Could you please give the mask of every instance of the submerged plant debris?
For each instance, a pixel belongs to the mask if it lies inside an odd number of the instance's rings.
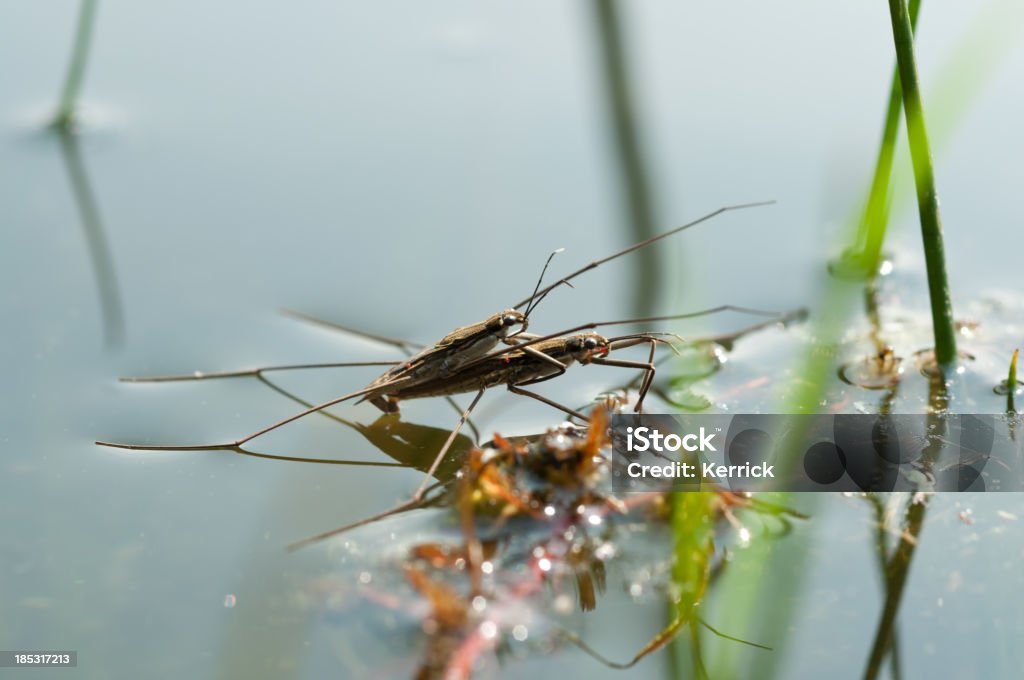
[[[550,652],[567,644],[579,647],[603,664],[626,667],[664,646],[686,625],[695,623],[700,596],[724,564],[728,542],[752,540],[738,515],[752,511],[774,519],[761,526],[784,532],[797,513],[729,491],[691,493],[689,521],[706,526],[707,543],[701,546],[705,568],[683,567],[676,562],[693,560],[692,554],[672,550],[672,501],[663,493],[613,494],[607,405],[595,407],[592,422],[587,429],[567,423],[534,437],[496,438],[486,446],[470,451],[463,467],[439,497],[424,502],[443,511],[433,517],[428,539],[402,529],[403,519],[393,519],[387,528],[395,538],[388,560],[369,565],[349,553],[358,536],[335,539],[347,571],[356,568],[355,578],[342,580],[332,573],[311,586],[327,610],[352,607],[349,598],[362,598],[402,617],[405,626],[396,635],[416,634],[418,651],[414,678],[463,678],[484,667],[514,656]],[[600,615],[600,601],[609,587],[620,589],[639,599],[653,591],[690,606],[630,659],[615,661],[588,645],[573,615]]]

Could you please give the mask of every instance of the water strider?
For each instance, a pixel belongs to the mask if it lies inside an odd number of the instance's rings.
[[[692,221],[589,263],[542,289],[539,281],[532,294],[509,309],[498,313],[481,322],[458,328],[433,345],[423,349],[404,362],[387,363],[391,368],[364,388],[316,405],[234,441],[208,445],[172,445],[168,446],[131,444],[97,441],[99,445],[138,450],[236,450],[249,441],[306,416],[339,403],[358,398],[369,401],[385,412],[397,412],[397,400],[389,399],[395,392],[438,380],[448,381],[459,368],[482,358],[500,342],[509,340],[526,330],[529,312],[554,289],[603,264],[697,225],[725,212],[767,205],[772,201],[725,206]],[[259,376],[268,371],[314,368],[381,365],[377,362],[345,362],[341,363],[271,366],[250,370],[127,379],[131,382],[154,382]],[[359,332],[363,336],[381,340],[402,347],[410,347],[412,343]],[[468,416],[465,411],[460,427]],[[517,311],[525,306],[525,312]]]
[[[246,452],[242,446],[253,439],[330,406],[359,397],[390,413],[397,412],[400,400],[476,392],[475,396],[438,452],[411,499],[388,511],[331,533],[339,533],[421,503],[438,468],[485,391],[490,387],[505,385],[509,391],[535,399],[579,418],[586,419],[582,414],[540,395],[522,388],[561,376],[573,363],[606,365],[640,369],[644,372],[637,407],[639,411],[655,372],[654,357],[657,344],[670,344],[656,332],[638,333],[609,339],[594,333],[576,333],[604,326],[684,319],[727,311],[735,311],[772,316],[776,314],[728,305],[693,313],[585,324],[548,335],[518,341],[514,338],[525,331],[530,311],[553,290],[589,270],[727,211],[761,204],[747,204],[722,208],[694,221],[590,263],[542,289],[543,276],[555,252],[548,259],[531,296],[509,309],[494,315],[482,322],[459,328],[434,345],[423,349],[401,364],[395,365],[365,388],[308,408],[303,411],[233,441],[194,445],[166,445],[126,444],[97,441],[99,445],[136,450],[232,450]],[[227,377],[254,376],[262,378],[265,371],[319,367],[328,364],[309,364],[297,366],[272,366],[246,371],[161,377],[150,380],[195,380]],[[615,360],[606,357],[611,350],[644,343],[650,344],[650,356],[646,362]],[[510,347],[492,352],[499,342],[506,342]],[[409,347],[403,341],[384,339],[400,346]]]
[[[608,338],[593,332],[578,332],[606,326],[688,319],[729,311],[771,316],[781,321],[792,318],[793,314],[781,314],[727,305],[691,313],[635,319],[588,323],[545,336],[537,337],[466,363],[449,378],[424,381],[410,386],[393,388],[392,399],[411,399],[475,392],[475,396],[425,474],[421,483],[409,499],[389,509],[350,524],[293,544],[289,549],[295,549],[382,519],[418,506],[431,486],[431,481],[455,439],[485,391],[504,384],[510,392],[535,399],[582,420],[589,420],[586,416],[553,400],[522,388],[561,376],[574,363],[603,365],[644,370],[636,408],[639,412],[655,373],[654,352],[658,344],[671,344],[661,336],[670,334],[644,332]],[[612,360],[607,357],[610,351],[645,343],[650,343],[650,354],[646,362]]]
[[[384,389],[392,396],[405,394],[406,399],[457,394],[478,391],[473,403],[466,409],[452,434],[452,440],[464,424],[485,390],[503,383],[512,391],[538,399],[572,415],[583,416],[543,397],[521,389],[519,384],[532,384],[561,375],[574,362],[616,365],[643,369],[652,375],[655,369],[652,362],[614,362],[605,358],[612,342],[595,334],[562,338],[566,334],[604,326],[688,319],[726,311],[733,311],[782,318],[777,313],[728,305],[690,313],[603,322],[588,323],[545,336],[536,337],[465,363],[449,376],[417,379],[402,377],[380,387],[371,386],[316,405],[233,441],[191,445],[166,445],[134,444],[98,441],[97,445],[133,450],[193,451],[198,450],[239,450],[245,443],[294,421],[333,405],[359,397],[380,395]],[[614,338],[615,342],[631,345],[641,342],[659,343],[658,334],[648,332]],[[279,366],[225,374],[231,377],[242,375],[258,375]],[[188,379],[182,377],[162,377],[157,380]],[[538,345],[548,351],[537,350]]]

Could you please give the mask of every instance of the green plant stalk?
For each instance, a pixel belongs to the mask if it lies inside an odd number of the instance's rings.
[[[1016,349],[1012,356],[1006,383],[1007,389],[1007,412],[1012,413],[1016,412],[1014,400],[1015,392],[1018,384],[1017,373],[1017,363],[1020,349]]]
[[[91,41],[97,4],[97,0],[82,0],[79,11],[75,40],[63,87],[61,91],[57,112],[53,121],[54,127],[69,128],[72,124],[78,95],[84,75]]]
[[[1015,390],[1018,382],[1017,377],[1017,364],[1019,352],[1019,348],[1013,353],[1009,369],[1007,381],[1008,388],[1012,391]]]
[[[879,267],[882,247],[887,230],[891,201],[891,181],[902,103],[902,91],[898,66],[894,64],[883,134],[877,157],[873,179],[859,229],[857,242],[863,244],[863,250],[857,254],[862,269],[869,276],[874,276]],[[911,30],[915,32],[920,8],[921,0],[910,0],[909,7]]]
[[[672,572],[676,600],[669,603],[668,617],[670,621],[682,619],[690,625],[690,649],[684,649],[681,636],[671,641],[668,669],[670,678],[700,675],[699,632],[695,624],[696,610],[705,596],[710,575],[714,544],[716,497],[712,492],[694,492],[670,493],[671,519],[674,537],[674,560]],[[686,664],[693,665],[693,670],[683,668]]]
[[[908,137],[915,180],[924,248],[931,306],[936,359],[940,365],[949,365],[957,358],[956,339],[950,291],[946,272],[941,220],[931,155],[923,112],[913,42],[913,31],[905,0],[889,0],[890,11],[908,133]]]

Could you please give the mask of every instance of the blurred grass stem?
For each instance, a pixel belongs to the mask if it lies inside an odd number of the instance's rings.
[[[884,128],[871,186],[859,228],[857,241],[863,250],[852,255],[857,259],[858,269],[868,277],[875,277],[880,265],[882,247],[887,230],[891,204],[891,182],[903,95],[900,80],[898,65],[894,65]],[[916,30],[921,0],[910,0],[909,13],[912,31]]]
[[[623,36],[620,17],[615,0],[594,0],[594,8],[610,129],[614,142],[620,178],[625,188],[625,201],[634,239],[643,240],[655,235],[654,200],[638,130],[629,76],[628,53]],[[634,308],[640,316],[652,314],[655,307],[662,279],[656,250],[643,253],[637,265],[637,283],[634,289]]]
[[[57,112],[52,123],[55,128],[70,129],[73,125],[77,100],[83,79],[88,58],[98,0],[82,0],[79,10],[76,33],[70,61],[61,92]]]
[[[1007,391],[1007,413],[1016,413],[1014,398],[1018,383],[1017,374],[1017,365],[1019,353],[1019,349],[1016,349],[1012,356],[1006,383]]]

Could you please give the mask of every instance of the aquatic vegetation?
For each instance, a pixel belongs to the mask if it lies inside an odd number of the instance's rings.
[[[734,413],[999,411],[1002,424],[1015,428],[1016,363],[1021,309],[985,307],[972,281],[949,316],[964,363],[940,375],[933,357],[944,352],[915,284],[916,253],[885,241],[889,218],[902,200],[898,127],[905,94],[896,65],[869,193],[856,203],[857,238],[834,281],[813,279],[780,305],[786,274],[821,265],[825,255],[789,244],[821,233],[846,197],[814,199],[815,178],[794,183],[798,167],[844,165],[831,148],[841,122],[788,104],[822,103],[859,85],[806,78],[786,94],[767,71],[753,87],[770,89],[779,109],[756,110],[725,69],[736,56],[744,73],[769,65],[776,44],[744,38],[717,53],[701,42],[701,59],[658,63],[649,81],[646,70],[690,27],[651,23],[673,10],[600,1],[591,6],[600,73],[573,73],[575,83],[602,90],[609,128],[588,145],[608,154],[617,183],[594,191],[600,163],[574,173],[598,109],[518,96],[525,79],[500,78],[502,120],[474,128],[478,69],[512,74],[513,40],[477,68],[438,66],[398,29],[414,78],[362,66],[400,64],[377,51],[392,31],[340,54],[318,50],[333,72],[323,81],[289,49],[267,64],[246,37],[255,20],[233,35],[232,56],[174,49],[190,22],[174,16],[171,50],[142,55],[137,74],[111,59],[103,87],[132,87],[133,130],[80,138],[82,90],[97,1],[83,0],[57,118],[44,144],[62,144],[83,222],[99,217],[97,198],[130,233],[112,253],[90,227],[104,319],[111,341],[123,333],[112,256],[125,257],[125,307],[137,320],[123,353],[99,359],[67,342],[83,335],[78,291],[57,289],[58,272],[75,270],[48,246],[53,268],[9,263],[26,286],[11,286],[12,298],[41,311],[11,330],[36,360],[12,362],[12,384],[29,386],[14,404],[45,403],[11,428],[11,453],[4,473],[17,481],[37,469],[46,486],[16,485],[4,506],[27,526],[5,547],[16,584],[13,610],[0,626],[11,640],[41,628],[74,640],[117,619],[109,603],[126,604],[145,586],[148,596],[123,619],[137,622],[155,602],[174,627],[160,630],[162,641],[200,642],[226,677],[341,674],[347,677],[465,676],[525,657],[545,675],[586,675],[599,664],[674,677],[817,677],[802,646],[834,652],[840,663],[867,661],[867,676],[924,673],[935,659],[909,645],[923,627],[952,668],[955,644],[978,621],[1019,621],[1015,612],[999,611],[1005,590],[1019,588],[1015,500],[962,503],[937,497],[834,496],[811,499],[714,493],[617,495],[610,487],[601,413],[638,408]],[[797,214],[817,202],[820,218],[771,212],[758,239],[760,267],[729,267],[751,245],[738,240],[719,251],[672,263],[646,248],[608,288],[636,305],[620,316],[653,317],[656,300],[702,292],[751,294],[771,309],[806,303],[806,289],[822,292],[809,325],[794,314],[732,333],[685,339],[646,333],[625,371],[594,369],[540,388],[573,421],[534,436],[554,419],[546,407],[513,397],[456,405],[457,374],[494,351],[490,376],[509,377],[511,363],[546,381],[568,366],[537,347],[566,349],[568,338],[520,347],[531,310],[547,293],[539,281],[524,310],[477,307],[472,295],[520,275],[537,237],[530,224],[578,220],[587,239],[623,239],[601,219],[621,193],[626,242],[649,236],[658,214],[715,193],[720,158],[728,158],[722,191],[770,147],[773,167],[734,184],[757,192],[763,178]],[[140,441],[212,441],[278,418],[282,395],[314,417],[263,441],[270,454],[236,446],[223,455],[143,456],[81,446],[98,429]],[[928,95],[932,150],[996,65],[991,53],[965,40],[944,80],[948,102]],[[424,346],[368,333],[326,338],[271,318],[279,300],[401,333],[411,325],[440,341]],[[17,246],[29,245],[64,215],[37,178],[39,191],[11,194]],[[451,167],[513,168],[516,158],[532,178],[540,167],[564,172],[565,183],[543,181],[550,203],[515,197],[515,182],[482,172],[498,199]],[[245,379],[250,383],[114,387],[110,376],[204,362],[217,369],[294,360],[294,364],[134,381]],[[124,489],[112,503],[82,502],[61,532],[49,514],[29,513],[36,497],[81,502],[80,490],[111,482]],[[316,97],[343,90],[340,118],[325,99],[320,128],[293,73],[314,73]],[[283,550],[289,541],[358,517],[362,528],[296,553]],[[78,145],[104,150],[104,192],[92,197]],[[299,120],[265,112],[247,79],[276,94],[281,83]],[[605,316],[582,286],[555,326]],[[363,394],[379,407],[330,408],[318,401],[366,384],[389,388]],[[807,136],[761,140],[743,136],[763,121],[807,130]],[[423,107],[390,106],[385,91],[422,85]],[[714,37],[725,46],[750,18],[766,37],[771,23],[751,11]],[[460,420],[437,398],[396,408],[413,384],[444,395]],[[92,402],[62,428],[51,417],[69,406],[49,394]],[[874,125],[870,86],[844,109]],[[35,536],[61,537],[70,558],[58,564]],[[30,615],[60,609],[78,619],[61,630]],[[319,368],[380,366],[381,377],[320,372]],[[1018,672],[1019,657],[981,651],[985,662]],[[441,67],[466,97],[450,97],[431,79]],[[987,225],[978,248],[1013,245]],[[417,145],[432,138],[445,146],[417,165]],[[45,170],[17,148],[19,176]],[[388,343],[392,354],[375,354],[351,336]],[[716,83],[691,98],[689,72]],[[1019,625],[990,636],[1009,650]],[[556,132],[560,143],[527,148],[514,136],[549,141]],[[141,576],[144,571],[178,587],[162,592]],[[990,201],[974,225],[998,224]],[[548,126],[566,115],[576,138]],[[432,205],[435,200],[457,203],[457,219]],[[792,522],[791,505],[813,516],[814,522]],[[481,150],[459,155],[466,132]],[[252,99],[234,111],[229,97],[246,93]],[[398,511],[368,514],[413,495]],[[375,239],[394,222],[401,238]],[[953,597],[965,579],[973,602]],[[882,595],[873,592],[873,562],[881,575]],[[300,27],[310,9],[286,14]],[[716,95],[735,98],[735,118]],[[596,194],[612,201],[586,213]],[[45,437],[47,458],[28,445]],[[219,61],[261,76],[245,79]],[[699,128],[678,124],[695,110]],[[258,149],[268,168],[243,156]],[[907,8],[913,34],[919,1]],[[331,363],[340,357],[395,359]],[[975,558],[977,544],[1000,557]],[[344,68],[358,54],[358,78]],[[141,662],[166,665],[169,652]],[[574,48],[561,34],[558,56]],[[612,641],[608,630],[637,632]]]
[[[467,677],[487,664],[490,657],[503,658],[514,644],[526,653],[548,653],[566,644],[576,645],[602,663],[619,668],[629,668],[666,645],[686,626],[702,626],[727,639],[735,639],[699,618],[698,611],[704,593],[726,564],[724,547],[730,540],[757,541],[737,517],[737,512],[755,512],[775,523],[775,532],[783,532],[798,514],[742,494],[725,491],[688,493],[673,510],[665,493],[615,495],[611,488],[611,465],[607,410],[598,406],[587,429],[567,424],[533,437],[495,438],[488,446],[472,450],[456,480],[432,507],[445,509],[434,525],[439,533],[455,527],[457,538],[412,542],[402,560],[374,566],[373,577],[362,581],[391,583],[388,573],[400,572],[415,595],[412,602],[403,597],[396,598],[365,582],[358,595],[386,608],[413,612],[409,625],[422,639],[415,677]],[[648,572],[661,562],[659,583],[622,584],[622,588],[638,596],[643,589],[659,589],[676,603],[676,617],[627,661],[612,661],[586,643],[584,635],[574,631],[570,614],[596,615],[612,574],[624,573],[619,565],[640,548],[646,555],[641,562]],[[651,532],[667,532],[669,523],[685,526],[688,543],[654,557],[648,544]],[[330,600],[335,608],[354,593]]]
[[[936,360],[941,367],[949,366],[957,359],[956,336],[951,297],[946,267],[938,194],[935,185],[935,176],[921,98],[914,48],[913,29],[905,0],[889,0],[890,11],[911,153],[916,185],[930,296]]]
[[[98,0],[81,0],[74,42],[66,74],[59,98],[56,113],[51,124],[59,130],[71,130],[75,123],[78,97],[84,76],[89,54]]]
[[[840,259],[830,265],[830,269],[837,274],[865,280],[875,278],[882,265],[882,248],[887,230],[892,202],[892,176],[902,102],[902,92],[898,64],[893,69],[882,137],[879,146],[873,176],[858,227],[854,245],[847,248]],[[916,31],[921,0],[910,0],[908,10],[912,31]]]

